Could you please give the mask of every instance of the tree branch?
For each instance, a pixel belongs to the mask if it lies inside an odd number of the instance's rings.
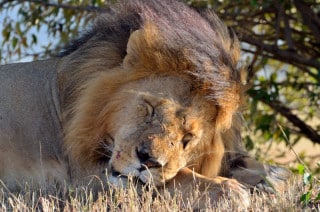
[[[299,0],[294,0],[293,2],[297,9],[301,14],[303,21],[309,28],[312,32],[315,38],[319,43],[320,41],[320,20],[310,7],[303,2]]]
[[[5,4],[10,3],[8,2],[12,2],[8,0],[2,0],[4,1],[0,2],[0,8],[3,8]]]
[[[287,42],[288,46],[288,50],[292,50],[296,49],[294,47],[294,43],[292,37],[292,33],[291,28],[289,22],[288,16],[285,13],[285,11],[283,11],[283,16],[284,26],[285,38]]]
[[[282,104],[280,101],[276,101],[276,100],[269,101],[265,98],[259,98],[259,100],[270,107],[275,111],[279,113],[283,116],[289,121],[296,127],[299,129],[301,134],[303,134],[308,138],[314,143],[316,143],[320,144],[320,134],[316,133],[318,132],[299,118],[299,117],[292,113],[290,109]],[[249,95],[256,98],[255,92],[249,92]]]
[[[285,11],[285,9],[283,3],[276,1],[276,7],[278,10],[276,24],[277,35],[275,41],[276,45],[279,38],[280,24],[281,20],[283,21],[284,25],[284,29],[285,39],[287,43],[289,51],[290,50],[294,50],[294,43],[292,39],[292,34],[289,22],[288,17]]]
[[[260,41],[256,39],[255,39],[253,35],[249,36],[245,34],[241,34],[240,37],[241,37],[241,41],[243,41],[252,45],[256,46],[264,51],[269,53],[273,55],[278,59],[287,63],[292,64],[298,63],[313,67],[319,70],[320,68],[320,62],[316,59],[312,59],[304,58],[306,57],[300,55],[295,52],[287,50],[283,50],[279,49],[276,45],[269,45],[262,42],[264,41]]]
[[[100,12],[109,11],[109,9],[105,7],[86,6],[77,6],[65,4],[57,3],[51,3],[46,1],[40,0],[19,0],[18,2],[22,3],[24,2],[28,2],[38,4],[49,7],[53,7],[65,9],[75,10],[79,11],[96,12]]]
[[[303,66],[303,64],[300,64],[292,62],[291,64],[295,66],[312,77],[317,81],[320,82],[320,79],[318,75],[314,73],[310,70],[309,70],[307,66]],[[242,51],[253,54],[254,55],[258,55],[262,57],[271,58],[277,60],[278,60],[278,58],[272,55],[268,54],[261,53],[257,51],[255,51],[248,49],[242,48]]]

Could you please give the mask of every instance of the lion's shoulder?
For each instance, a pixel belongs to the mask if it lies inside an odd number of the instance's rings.
[[[40,185],[45,185],[46,179],[67,179],[63,154],[61,149],[62,137],[60,118],[60,111],[59,94],[56,65],[59,60],[53,59],[40,61],[5,65],[0,66],[0,170],[0,179],[7,185],[9,189],[18,189],[27,181],[33,182]]]
[[[61,134],[58,114],[60,113],[58,84],[57,79],[57,73],[55,68],[57,60],[53,59],[34,62],[13,64],[0,66],[0,127],[0,136],[6,136],[0,140],[1,145],[11,145],[17,148],[23,147],[30,150],[35,154],[34,150],[37,150],[39,145],[42,145],[43,151],[51,151],[45,147],[49,146],[54,146],[60,142],[56,138]]]

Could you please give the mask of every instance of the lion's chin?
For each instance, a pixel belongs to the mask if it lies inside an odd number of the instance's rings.
[[[118,188],[130,188],[128,187],[132,186],[136,187],[140,185],[141,186],[145,185],[146,183],[143,182],[139,177],[131,176],[127,176],[123,175],[115,176],[112,175],[108,177],[108,181],[111,186]]]
[[[135,185],[150,185],[159,186],[163,185],[165,180],[161,178],[159,173],[157,173],[157,170],[151,169],[146,169],[142,171],[138,172],[134,171],[133,173],[129,173],[127,174],[116,171],[111,167],[108,173],[108,169],[107,172],[108,182],[113,186],[120,188],[127,188],[130,184]]]

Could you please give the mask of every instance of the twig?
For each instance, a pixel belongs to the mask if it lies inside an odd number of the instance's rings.
[[[255,39],[252,35],[248,36],[249,35],[242,34],[241,39],[245,42],[250,44],[261,48],[262,50],[271,54],[277,59],[288,63],[293,64],[293,62],[307,65],[313,67],[317,69],[320,69],[320,62],[316,59],[310,59],[298,54],[298,53],[292,51],[279,49],[276,45],[272,45],[266,44],[262,41]]]
[[[105,7],[101,7],[89,6],[76,6],[67,4],[57,3],[51,3],[46,1],[38,0],[18,0],[18,2],[23,3],[23,2],[27,2],[39,4],[44,6],[60,8],[65,9],[75,10],[79,11],[96,12],[100,12],[109,11],[109,9]]]
[[[274,100],[273,101],[269,101],[264,98],[260,98],[259,100],[264,103],[271,107],[274,110],[278,112],[283,116],[287,118],[293,125],[300,129],[300,133],[303,134],[313,142],[316,143],[320,144],[320,136],[315,129],[314,129],[303,121],[297,116],[291,112],[291,110],[283,105],[278,101]],[[255,94],[250,94],[253,95]]]
[[[302,1],[298,0],[294,0],[293,2],[299,12],[300,12],[303,19],[303,21],[309,28],[312,32],[315,38],[319,43],[320,41],[320,20],[310,7],[307,5]]]

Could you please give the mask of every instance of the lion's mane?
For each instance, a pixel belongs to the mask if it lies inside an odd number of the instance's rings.
[[[62,105],[65,136],[64,146],[72,161],[85,167],[89,167],[100,160],[108,160],[108,152],[99,153],[103,149],[102,145],[112,146],[112,142],[104,133],[112,128],[114,120],[108,120],[108,115],[118,110],[126,99],[114,100],[109,99],[113,93],[124,85],[132,81],[152,76],[156,77],[169,75],[181,77],[192,81],[192,91],[206,96],[213,106],[218,108],[218,115],[215,128],[222,132],[235,127],[229,132],[224,145],[228,148],[234,148],[233,141],[239,142],[240,138],[239,130],[240,124],[232,125],[233,116],[236,114],[241,102],[243,90],[242,81],[242,74],[237,65],[239,57],[239,42],[221,22],[213,12],[207,11],[200,13],[176,1],[156,1],[152,0],[144,1],[137,0],[126,2],[113,8],[106,13],[101,14],[91,28],[81,38],[74,41],[67,47],[61,55],[63,61],[59,68],[60,85]],[[211,170],[220,167],[219,161],[212,160],[209,155],[203,154],[196,163],[199,173],[211,176],[219,173]],[[200,147],[202,152],[212,149],[213,144],[209,143]],[[106,111],[102,121],[101,111]],[[124,71],[122,67],[132,72]]]

